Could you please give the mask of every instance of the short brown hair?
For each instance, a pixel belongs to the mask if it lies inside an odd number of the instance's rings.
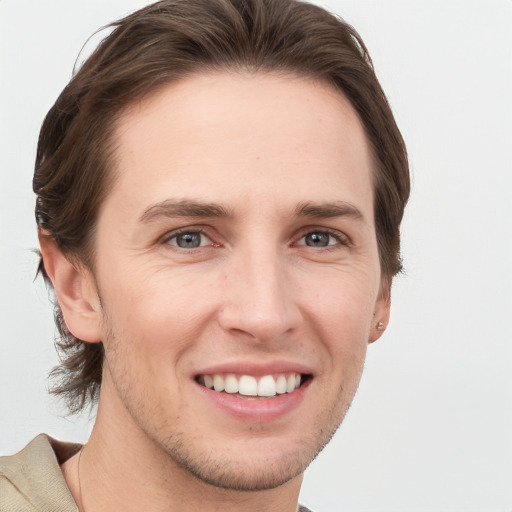
[[[359,115],[373,150],[374,164],[374,207],[377,236],[382,275],[390,280],[401,269],[399,228],[410,187],[406,149],[385,96],[375,75],[370,57],[361,38],[350,25],[319,7],[294,0],[163,0],[146,7],[111,25],[113,31],[101,43],[70,81],[46,116],[40,133],[33,185],[37,195],[36,216],[39,229],[53,238],[63,253],[92,268],[94,259],[92,240],[98,209],[113,183],[113,149],[110,143],[116,120],[130,103],[162,85],[195,73],[219,70],[282,71],[316,79],[332,85],[345,95]],[[52,391],[64,397],[71,412],[78,412],[89,402],[94,403],[101,385],[103,344],[90,344],[76,338],[67,330],[59,306],[55,302],[55,318],[61,336],[57,343],[61,356],[61,365],[52,372],[58,379]],[[49,283],[42,260],[39,269]]]

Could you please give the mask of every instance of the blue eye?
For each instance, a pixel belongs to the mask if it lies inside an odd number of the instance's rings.
[[[328,232],[322,231],[316,231],[305,234],[301,239],[298,245],[305,245],[309,247],[322,248],[332,246],[337,244],[340,242],[340,238]]]
[[[191,231],[179,233],[174,235],[168,239],[168,243],[183,249],[192,249],[200,247],[207,245],[209,241],[208,237],[202,233],[198,231]]]

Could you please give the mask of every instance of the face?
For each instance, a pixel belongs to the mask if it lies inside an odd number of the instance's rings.
[[[291,76],[219,73],[193,77],[165,88],[127,110],[117,127],[116,183],[100,210],[95,240],[94,287],[101,305],[101,331],[106,355],[100,409],[106,402],[117,414],[123,435],[129,432],[132,444],[150,441],[158,453],[201,480],[222,487],[236,489],[270,489],[299,475],[334,433],[345,414],[358,385],[368,342],[376,339],[375,324],[387,318],[388,306],[382,287],[374,223],[370,150],[361,124],[351,105],[336,91],[322,84]]]

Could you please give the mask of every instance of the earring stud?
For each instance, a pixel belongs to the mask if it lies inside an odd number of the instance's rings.
[[[382,321],[379,321],[376,326],[377,331],[378,330],[382,330],[384,327],[384,325]]]

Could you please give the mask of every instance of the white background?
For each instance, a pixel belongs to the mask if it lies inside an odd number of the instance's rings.
[[[322,3],[354,25],[366,41],[409,148],[414,190],[403,227],[403,252],[407,274],[394,284],[392,321],[382,340],[371,346],[359,393],[339,433],[306,474],[301,500],[319,512],[512,511],[512,0],[347,0]],[[0,0],[0,390],[0,454],[13,453],[41,430],[63,439],[85,441],[91,425],[86,418],[64,419],[62,407],[47,395],[47,371],[57,362],[52,343],[54,329],[46,292],[40,282],[33,282],[37,258],[30,252],[36,245],[31,183],[37,136],[42,119],[68,80],[81,45],[97,28],[147,3],[141,0]]]

